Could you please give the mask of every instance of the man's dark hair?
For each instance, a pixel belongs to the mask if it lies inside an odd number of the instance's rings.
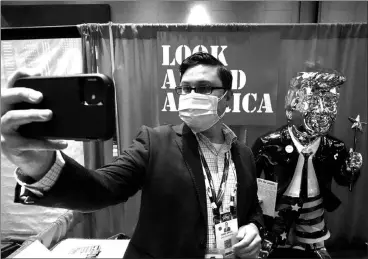
[[[232,80],[233,78],[231,72],[224,66],[222,62],[221,62],[210,54],[203,52],[196,52],[184,60],[179,67],[180,77],[180,82],[181,80],[183,75],[187,69],[191,68],[198,65],[204,65],[218,67],[217,73],[222,83],[222,86],[228,89],[231,89],[232,84]]]

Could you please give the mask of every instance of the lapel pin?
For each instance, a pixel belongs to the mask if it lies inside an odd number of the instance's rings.
[[[291,145],[287,145],[285,148],[286,152],[288,153],[292,153],[294,149],[293,148]]]

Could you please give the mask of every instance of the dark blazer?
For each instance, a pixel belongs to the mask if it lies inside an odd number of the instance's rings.
[[[280,199],[283,194],[286,190],[290,183],[294,174],[299,155],[298,151],[292,140],[288,130],[288,126],[286,125],[274,131],[266,134],[258,138],[252,147],[256,162],[258,178],[264,170],[265,179],[278,182],[278,190],[277,199]],[[321,142],[313,158],[313,164],[320,189],[321,194],[324,200],[325,209],[330,212],[334,210],[339,206],[341,202],[331,191],[332,178],[340,185],[345,186],[349,184],[351,177],[347,172],[345,161],[349,154],[343,142],[329,135],[321,136]],[[294,150],[289,154],[284,147],[291,146]]]
[[[204,179],[198,151],[198,143],[193,133],[186,124],[175,126],[167,125],[153,128],[143,126],[133,143],[116,161],[95,171],[88,170],[78,164],[63,153],[66,163],[57,182],[42,198],[38,198],[28,191],[24,196],[19,196],[20,186],[16,187],[16,202],[22,202],[26,199],[36,205],[65,208],[83,211],[93,211],[125,201],[139,190],[142,189],[140,214],[136,228],[124,258],[161,257],[180,258],[203,258],[205,253],[207,236],[207,213],[206,196]],[[263,225],[262,211],[258,203],[257,192],[255,163],[251,150],[239,142],[235,142],[231,150],[238,180],[237,203],[238,222],[240,226],[253,222]]]

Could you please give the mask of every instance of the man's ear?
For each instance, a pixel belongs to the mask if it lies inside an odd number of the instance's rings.
[[[226,106],[231,110],[233,109],[233,92],[232,90],[228,90],[226,95],[225,98],[226,102]]]

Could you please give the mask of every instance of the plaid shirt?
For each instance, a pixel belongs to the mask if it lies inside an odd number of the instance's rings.
[[[20,196],[24,195],[25,188],[37,195],[41,197],[43,196],[42,192],[46,192],[51,189],[51,188],[55,183],[58,178],[65,163],[60,151],[56,151],[56,158],[55,162],[51,168],[46,174],[43,178],[36,182],[31,184],[27,184],[26,182],[22,181],[24,178],[22,173],[20,169],[18,167],[15,172],[15,176],[17,181],[21,186],[21,191]]]
[[[197,132],[196,136],[199,144],[207,163],[214,183],[216,195],[219,189],[223,173],[225,156],[227,153],[231,156],[230,148],[232,144],[237,138],[234,132],[227,126],[224,123],[222,130],[225,137],[225,143],[221,147],[219,151],[216,150],[214,146],[209,140],[209,139],[202,134]],[[230,196],[235,187],[237,182],[236,175],[235,167],[232,159],[230,158],[228,179],[227,179],[225,192],[222,205],[220,209],[220,213],[230,212]],[[206,195],[208,220],[207,248],[216,248],[216,244],[214,227],[213,218],[213,213],[208,195]],[[234,205],[236,208],[236,199]],[[203,173],[205,174],[204,168]]]
[[[232,144],[237,138],[234,132],[227,126],[224,123],[222,130],[225,137],[225,142],[221,147],[219,151],[217,151],[211,142],[201,133],[196,134],[197,140],[205,158],[211,173],[216,191],[217,194],[223,173],[225,156],[228,152],[230,156],[229,171],[223,202],[219,213],[230,212],[230,195],[237,184],[235,167],[231,157],[230,149]],[[61,170],[65,163],[65,162],[61,155],[60,151],[56,151],[56,160],[54,164],[47,174],[38,182],[31,184],[27,184],[21,181],[22,175],[18,167],[16,171],[16,177],[18,182],[22,187],[21,196],[24,192],[25,188],[42,197],[42,192],[46,192],[54,185],[60,174]],[[208,195],[206,195],[207,202],[208,224],[207,247],[210,248],[216,248],[216,244],[213,219],[213,213]],[[234,206],[236,207],[236,196]]]

